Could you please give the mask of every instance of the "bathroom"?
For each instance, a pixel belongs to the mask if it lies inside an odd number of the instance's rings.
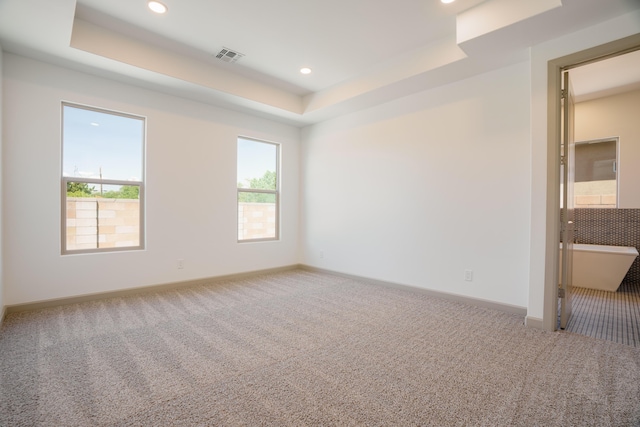
[[[587,89],[581,86],[590,73],[602,72],[613,64],[617,74],[626,72],[632,75],[640,75],[640,50],[574,69],[569,73],[576,91],[574,139],[576,141],[574,198],[575,212],[575,241],[580,244],[620,246],[640,248],[640,122],[638,114],[640,110],[640,83],[630,83],[613,92],[597,92],[586,95]],[[612,322],[612,317],[622,317],[622,329],[632,329],[636,331],[627,344],[640,346],[639,326],[640,300],[640,258],[636,256],[616,292],[593,291],[588,295],[608,299],[622,309],[606,314],[607,319],[586,318],[592,314],[580,313],[579,300],[575,296],[586,291],[580,287],[578,275],[574,270],[573,316],[566,330],[581,333],[579,323],[587,325],[602,321]],[[619,341],[615,336],[623,334],[619,331],[613,333],[615,341]]]

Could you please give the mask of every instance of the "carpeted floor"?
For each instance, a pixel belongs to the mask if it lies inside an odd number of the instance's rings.
[[[341,426],[627,426],[640,425],[640,349],[565,332],[551,333],[524,327],[518,316],[434,298],[419,292],[374,285],[334,276],[298,270],[181,290],[91,302],[9,315],[0,331],[0,426],[159,426],[163,425],[274,426],[334,425]]]

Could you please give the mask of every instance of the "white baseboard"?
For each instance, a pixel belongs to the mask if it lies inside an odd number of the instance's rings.
[[[175,282],[131,288],[119,290],[75,296],[11,305],[5,307],[6,314],[18,312],[29,311],[96,300],[121,297],[130,295],[139,294],[170,290],[199,285],[244,278],[259,275],[292,270],[299,268],[297,264],[293,265],[245,272],[227,275],[210,277],[206,278]]]
[[[543,324],[543,320],[540,318],[533,317],[528,315],[525,319],[525,325],[532,328],[539,329],[543,330],[544,328]]]
[[[54,299],[7,306],[2,308],[2,315],[0,319],[0,326],[4,319],[5,315],[16,312],[36,310],[45,308],[103,299],[121,297],[136,294],[141,294],[201,285],[207,283],[245,278],[258,275],[300,269],[325,273],[361,281],[377,285],[406,289],[428,294],[435,297],[505,312],[525,317],[527,312],[527,307],[523,307],[476,298],[464,296],[402,284],[353,275],[306,265],[300,264],[228,275],[185,281],[168,283],[101,293]],[[526,316],[525,325],[532,327],[542,329],[542,320]]]
[[[300,265],[300,268],[310,271],[315,271],[339,276],[356,280],[365,281],[369,283],[386,286],[408,289],[424,293],[439,298],[467,304],[496,310],[522,316],[526,316],[527,308],[488,300],[448,293],[440,291],[427,289],[409,285],[390,282],[344,273],[334,271],[306,265]]]

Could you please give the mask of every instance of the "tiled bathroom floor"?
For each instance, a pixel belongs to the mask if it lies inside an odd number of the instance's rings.
[[[616,293],[590,289],[574,287],[572,294],[572,315],[567,326],[566,331],[637,347],[640,347],[640,283],[623,283]]]

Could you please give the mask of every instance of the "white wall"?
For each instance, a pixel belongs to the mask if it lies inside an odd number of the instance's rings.
[[[4,220],[5,304],[9,305],[271,268],[298,263],[299,159],[299,129],[270,121],[126,85],[6,53],[4,59]],[[103,254],[60,256],[60,104],[62,100],[147,116],[146,211],[146,250]],[[238,245],[236,222],[236,139],[238,134],[282,143],[282,178],[281,241]],[[176,259],[184,259],[184,270],[176,270]]]
[[[303,262],[316,267],[455,294],[526,307],[528,286],[530,188],[529,103],[529,63],[521,63],[437,89],[419,93],[381,106],[303,129],[301,166],[303,178],[302,231]],[[464,280],[465,269],[474,270],[474,281]]]
[[[619,193],[618,198],[619,208],[640,208],[640,191],[638,187],[640,180],[640,121],[638,117],[640,110],[640,89],[630,92],[582,102],[575,105],[575,137],[576,141],[592,140],[611,137],[619,137]]]
[[[557,147],[549,146],[554,131],[549,125],[549,112],[550,108],[548,92],[549,85],[548,74],[550,61],[629,36],[640,32],[640,12],[636,11],[622,16],[535,46],[531,48],[531,154],[531,236],[528,319],[544,322],[544,328],[555,328],[557,311],[553,306],[553,301],[558,301],[554,294],[558,275],[557,266],[558,235],[550,222],[557,220],[559,206],[556,196],[557,187],[555,182],[558,166]],[[548,294],[545,305],[545,286]]]

